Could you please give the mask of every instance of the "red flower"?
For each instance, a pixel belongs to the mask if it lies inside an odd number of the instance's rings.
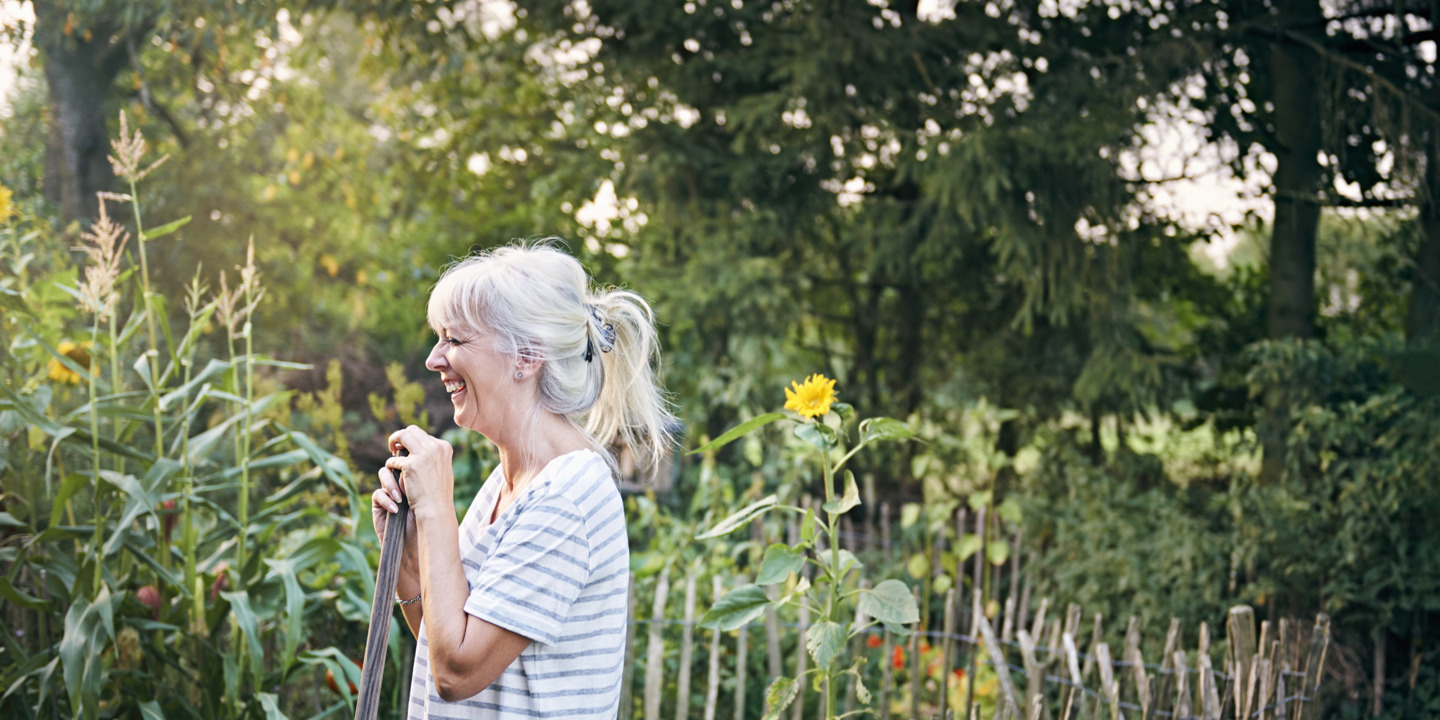
[[[905,665],[905,653],[902,646],[897,645],[894,648],[892,661],[894,669],[903,669]]]
[[[879,648],[882,644],[882,639],[877,635],[872,634],[867,638],[866,643],[870,649]]]
[[[961,680],[963,681],[966,675],[966,672],[964,668],[958,668],[954,670],[954,674],[957,680]]]

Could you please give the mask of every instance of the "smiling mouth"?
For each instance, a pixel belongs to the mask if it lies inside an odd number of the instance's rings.
[[[444,387],[453,399],[457,398],[466,388],[465,382],[461,380],[445,382]]]

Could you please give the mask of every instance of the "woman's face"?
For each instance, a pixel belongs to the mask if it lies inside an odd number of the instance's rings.
[[[517,366],[515,360],[495,350],[494,335],[488,332],[461,328],[442,328],[437,342],[426,361],[426,367],[439,373],[453,404],[456,425],[487,435],[503,421],[504,410],[515,400],[511,396],[517,387],[513,377]]]

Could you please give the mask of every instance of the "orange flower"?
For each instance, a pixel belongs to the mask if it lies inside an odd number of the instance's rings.
[[[954,674],[957,680],[964,681],[966,674],[965,668],[958,668],[954,670]]]
[[[894,669],[903,669],[905,665],[905,653],[902,646],[897,645],[894,648],[892,661]]]
[[[879,648],[882,644],[882,639],[877,635],[872,634],[867,638],[866,643],[870,649]]]

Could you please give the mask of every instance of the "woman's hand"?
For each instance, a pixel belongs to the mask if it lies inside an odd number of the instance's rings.
[[[383,548],[389,517],[398,510],[399,502],[404,497],[395,476],[389,468],[382,467],[379,471],[380,486],[372,495],[372,516],[373,526]],[[408,514],[405,538],[405,547],[402,556],[402,567],[415,568],[418,562],[417,535],[415,528],[415,516],[413,512]]]
[[[403,449],[409,452],[407,456],[393,456],[387,460],[385,469],[381,470],[382,490],[386,490],[387,479],[409,499],[412,519],[436,512],[444,512],[454,517],[452,446],[447,442],[430,435],[413,425],[393,433],[389,438],[389,448],[394,454]],[[377,492],[378,500],[383,502],[386,498]],[[395,496],[391,492],[390,497],[392,503]]]

